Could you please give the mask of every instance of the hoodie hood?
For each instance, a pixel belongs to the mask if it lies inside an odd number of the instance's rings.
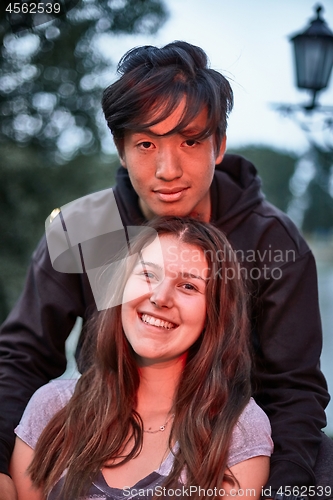
[[[222,225],[226,234],[241,222],[253,208],[265,198],[261,190],[261,181],[253,164],[241,156],[236,155],[226,154],[220,164],[216,165],[216,169],[210,190],[212,205],[212,223]],[[116,186],[114,190],[115,197],[123,220],[124,225],[142,224],[145,220],[138,203],[138,195],[134,190],[130,181],[127,170],[121,166],[118,170],[116,178]]]
[[[251,162],[240,156],[231,154],[226,154],[220,164],[216,165],[215,173],[211,187],[212,215],[211,222],[219,226],[223,226],[224,231],[228,233],[235,227],[252,211],[254,206],[260,203],[264,198],[261,188],[261,180],[254,165]]]

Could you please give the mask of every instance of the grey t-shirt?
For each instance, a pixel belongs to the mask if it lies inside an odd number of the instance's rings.
[[[32,397],[28,404],[20,422],[15,431],[18,437],[34,449],[37,441],[42,431],[54,414],[58,411],[68,402],[74,391],[76,380],[55,380],[41,387]],[[230,467],[255,456],[271,456],[273,449],[270,424],[267,416],[251,398],[234,428],[228,458],[228,466]],[[165,497],[164,493],[162,484],[170,472],[173,464],[173,455],[171,451],[159,468],[131,487],[121,489],[108,486],[101,472],[93,483],[85,499],[124,500],[137,497],[141,500],[152,497],[153,489],[156,496]],[[49,495],[48,500],[61,499],[57,495],[61,487],[62,477]],[[182,497],[187,496],[189,492],[182,490],[180,485],[180,490],[172,496]]]

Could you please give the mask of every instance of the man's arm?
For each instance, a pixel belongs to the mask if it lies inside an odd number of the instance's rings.
[[[259,200],[253,209],[245,210],[220,229],[225,231],[236,251],[252,292],[252,343],[254,347],[254,363],[253,390],[255,399],[270,418],[275,449],[272,457],[270,475],[267,486],[275,490],[285,486],[306,486],[315,484],[314,467],[322,437],[321,429],[326,425],[325,408],[329,400],[326,382],[319,365],[322,343],[322,337],[318,298],[316,266],[311,251],[297,229],[287,216],[264,200]]]
[[[329,401],[326,383],[318,365],[322,346],[321,326],[318,302],[316,269],[312,253],[308,250],[280,266],[280,272],[275,272],[276,279],[271,279],[261,283],[261,291],[255,308],[256,314],[255,342],[256,348],[255,387],[255,398],[269,416],[272,428],[272,436],[275,448],[272,456],[270,477],[267,485],[275,491],[286,486],[309,486],[315,484],[313,469],[321,440],[321,430],[326,424],[324,409]]]
[[[0,334],[0,473],[8,474],[8,466],[14,443],[15,437],[13,431],[19,420],[28,401],[35,390],[50,380],[62,374],[66,367],[65,342],[78,316],[84,317],[87,303],[92,297],[87,297],[88,288],[83,286],[84,275],[66,274],[55,272],[51,265],[45,240],[44,238],[35,252],[28,274],[24,290],[18,302],[3,325]]]

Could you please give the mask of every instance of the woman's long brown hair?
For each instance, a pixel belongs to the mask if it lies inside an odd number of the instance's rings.
[[[223,480],[230,478],[227,467],[228,452],[233,428],[250,397],[250,364],[246,294],[236,258],[225,236],[213,226],[195,220],[169,217],[154,220],[147,225],[158,231],[158,235],[173,235],[182,242],[196,246],[204,252],[210,272],[206,290],[207,306],[207,317],[204,331],[190,350],[175,396],[174,405],[175,416],[170,435],[170,443],[179,442],[179,449],[175,454],[174,466],[164,485],[168,487],[176,485],[182,471],[186,470],[186,483],[204,488],[221,488]],[[62,493],[64,499],[73,500],[86,492],[92,481],[107,461],[116,460],[125,463],[140,453],[143,440],[143,423],[136,410],[138,388],[140,380],[132,349],[123,333],[121,321],[121,305],[100,312],[90,333],[90,341],[94,343],[94,357],[90,367],[77,382],[74,395],[66,406],[55,415],[44,430],[37,444],[34,457],[29,470],[34,485],[48,494],[63,472],[67,470]],[[147,243],[139,239],[134,248],[136,252]],[[124,447],[133,442],[132,450],[124,457]]]

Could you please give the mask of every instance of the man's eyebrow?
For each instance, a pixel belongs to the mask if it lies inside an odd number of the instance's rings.
[[[152,132],[148,127],[147,129],[141,130],[136,130],[134,129],[131,131],[133,135],[146,135],[158,137],[159,135]]]
[[[166,133],[162,134],[157,134],[155,133],[149,128],[142,130],[132,130],[133,135],[146,135],[152,137],[156,137],[156,138],[165,136],[172,135],[175,133],[177,133],[181,135],[186,138],[186,137],[199,136],[204,130],[203,128],[195,127],[190,127],[178,131],[176,132],[172,132],[170,131]]]
[[[180,131],[180,134],[186,137],[189,136],[196,136],[201,134],[204,130],[203,128],[195,127],[189,127]]]

